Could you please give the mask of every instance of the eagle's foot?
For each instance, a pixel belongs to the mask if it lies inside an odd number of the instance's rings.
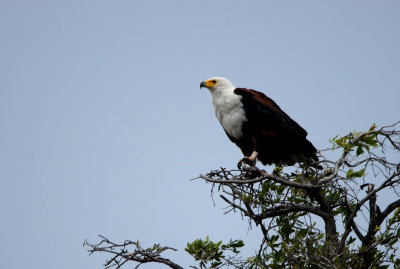
[[[255,167],[256,161],[257,160],[247,157],[242,158],[238,163],[237,166],[239,170],[243,170],[241,169],[245,166],[243,165],[248,165],[250,167]]]
[[[238,163],[238,168],[241,170],[243,168],[243,164],[247,164],[250,167],[256,167],[256,161],[258,153],[257,151],[253,151],[251,155],[248,157],[245,156],[245,157],[241,159]]]

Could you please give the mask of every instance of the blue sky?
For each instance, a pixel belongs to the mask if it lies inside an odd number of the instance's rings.
[[[208,235],[215,240],[244,239],[248,244],[247,252],[250,256],[260,237],[257,231],[248,231],[246,222],[237,215],[223,215],[224,204],[217,199],[214,207],[207,184],[189,179],[222,166],[233,168],[242,156],[239,150],[229,141],[213,114],[210,94],[204,89],[199,91],[199,82],[214,75],[228,77],[235,85],[260,90],[275,100],[285,111],[308,131],[310,139],[317,148],[326,148],[331,137],[354,130],[364,130],[374,123],[380,126],[399,121],[400,79],[399,1],[128,1],[0,1],[0,189],[1,235],[0,268],[99,268],[107,257],[97,255],[89,258],[81,243],[86,239],[95,242],[99,233],[117,241],[125,239],[139,240],[145,244],[159,243],[183,250],[187,242]],[[177,262],[187,266],[192,259],[183,252],[170,255]],[[159,268],[153,264],[142,268]]]

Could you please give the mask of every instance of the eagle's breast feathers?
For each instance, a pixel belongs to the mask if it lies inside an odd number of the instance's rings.
[[[238,140],[243,136],[243,123],[247,120],[245,112],[243,105],[241,101],[242,97],[236,94],[232,91],[224,91],[213,94],[213,104],[215,109],[215,113],[217,118],[223,127],[227,134],[234,138]]]

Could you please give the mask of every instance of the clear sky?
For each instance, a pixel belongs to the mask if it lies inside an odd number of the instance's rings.
[[[237,215],[223,215],[224,204],[216,197],[215,208],[210,195],[210,185],[189,179],[220,167],[234,168],[242,154],[228,139],[214,116],[210,96],[206,89],[199,90],[199,82],[212,76],[227,76],[235,85],[261,90],[272,98],[294,119],[308,131],[310,139],[317,148],[327,148],[329,138],[355,130],[364,130],[374,123],[380,126],[399,121],[400,79],[400,5],[398,1],[288,1],[284,0],[264,1],[186,1],[118,0],[41,1],[0,0],[0,7],[0,237],[0,268],[100,268],[106,257],[97,255],[89,258],[82,244],[85,239],[96,243],[98,233],[118,241],[125,239],[138,240],[147,246],[157,242],[183,250],[187,242],[208,235],[215,240],[244,239],[248,244],[248,255],[260,240],[258,232],[248,231],[246,222]],[[171,255],[174,261],[186,266],[193,260],[183,252]],[[160,268],[160,265],[147,265],[142,268]]]

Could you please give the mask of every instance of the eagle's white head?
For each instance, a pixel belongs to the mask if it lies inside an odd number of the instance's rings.
[[[222,77],[214,77],[201,82],[200,87],[200,88],[205,87],[209,89],[211,93],[214,93],[228,90],[229,91],[233,91],[235,88],[231,82],[227,79]]]

